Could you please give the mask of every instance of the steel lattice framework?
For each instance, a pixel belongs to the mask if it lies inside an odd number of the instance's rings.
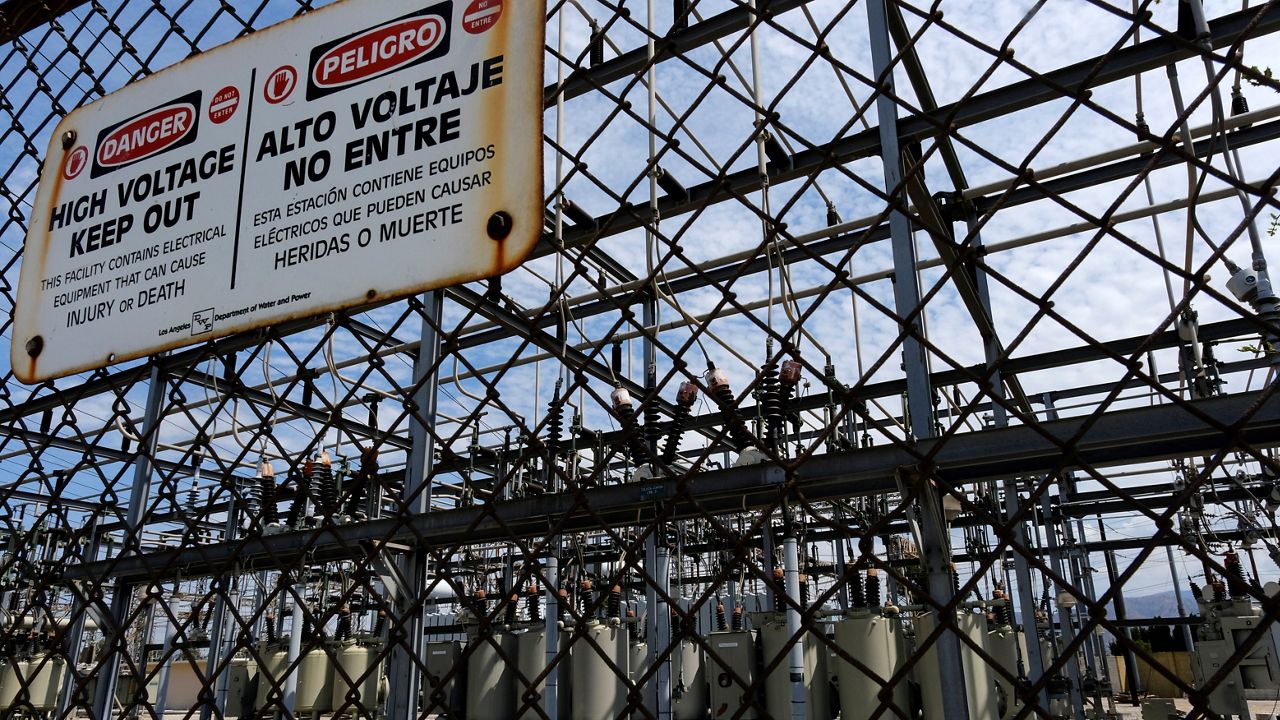
[[[1280,409],[1274,381],[1280,314],[1265,260],[1280,214],[1280,85],[1272,77],[1280,3],[1123,0],[929,4],[905,0],[679,0],[673,3],[575,0],[547,3],[545,232],[531,259],[507,276],[286,324],[35,386],[21,385],[6,368],[0,391],[0,496],[4,496],[0,707],[58,717],[163,717],[181,674],[195,679],[186,718],[344,713],[361,717],[626,717],[835,717],[834,696],[846,717],[1096,717],[1161,678],[1186,696],[1192,717],[1241,714],[1222,698],[1244,678],[1259,693],[1280,683],[1269,648],[1280,601],[1265,582],[1277,579]],[[5,344],[43,147],[66,112],[194,54],[326,3],[304,0],[8,0],[0,5],[0,180]],[[1226,617],[1256,618],[1196,681],[1132,628],[1171,623],[1196,644],[1213,642]],[[902,632],[899,663],[852,651],[836,625],[869,612]],[[1174,621],[1127,615],[1124,594],[1152,581],[1198,598]],[[740,630],[762,639],[758,663],[738,666],[718,638]],[[332,703],[317,705],[306,679],[311,662],[334,666]],[[852,671],[883,689],[851,706]],[[504,682],[480,707],[462,696],[464,676],[473,689]],[[613,688],[603,712],[578,711],[601,686]],[[543,642],[530,665],[521,637]],[[716,707],[717,685],[737,700]],[[365,664],[338,662],[354,647]]]

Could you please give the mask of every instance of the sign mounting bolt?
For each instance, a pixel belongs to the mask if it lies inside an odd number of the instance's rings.
[[[64,150],[69,149],[73,146],[77,138],[77,134],[75,130],[68,130],[62,134],[62,145]]]
[[[25,345],[25,349],[29,357],[35,358],[42,352],[44,343],[42,336],[36,335],[29,339]]]
[[[513,221],[511,215],[504,211],[499,211],[492,214],[488,220],[487,225],[487,234],[492,240],[499,241],[505,240],[509,235],[513,227]]]

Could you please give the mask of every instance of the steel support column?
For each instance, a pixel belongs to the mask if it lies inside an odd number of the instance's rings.
[[[218,717],[223,717],[230,678],[228,660],[235,643],[236,632],[234,619],[228,622],[228,610],[233,618],[238,614],[239,576],[234,572],[222,576],[219,581],[221,592],[216,596],[213,622],[209,638],[209,650],[206,666],[206,678],[215,678],[215,691],[213,703],[203,703],[201,707],[201,720],[210,720],[216,707]],[[240,521],[240,510],[235,500],[235,493],[231,493],[223,541],[232,541]]]
[[[410,433],[412,441],[403,492],[406,512],[411,516],[426,515],[430,510],[434,444],[432,431],[436,417],[436,379],[440,348],[438,330],[442,320],[443,291],[435,291],[422,297],[424,319],[421,325],[421,341],[413,372],[414,392]],[[397,720],[413,718],[418,714],[421,676],[418,664],[424,653],[423,608],[419,602],[427,581],[427,551],[421,545],[404,557],[401,571],[405,581],[402,594],[395,600],[401,613],[409,613],[402,623],[403,643],[392,642],[388,669],[391,691],[387,704],[387,717]]]
[[[93,611],[92,605],[81,600],[82,594],[77,594],[72,615],[75,619],[67,643],[68,668],[60,691],[56,717],[67,717],[73,704],[78,675],[77,668],[78,662],[83,645],[86,622]],[[99,547],[98,518],[93,516],[86,529],[89,540],[84,556],[86,561],[96,561]]]
[[[911,433],[917,441],[934,435],[933,397],[925,349],[921,339],[923,332],[921,298],[916,269],[916,253],[908,219],[904,212],[906,204],[902,175],[901,154],[889,39],[886,0],[868,0],[867,7],[873,67],[878,86],[876,100],[886,196],[890,207],[889,221],[893,253],[895,310],[904,327],[903,352]],[[920,476],[918,492],[921,514],[919,533],[931,599],[944,608],[952,603],[954,591],[950,561],[950,539],[942,510],[942,497],[928,474]],[[948,623],[945,611],[937,613],[937,624],[943,631],[937,641],[941,698],[952,717],[964,720],[969,716],[954,616]]]
[[[1132,649],[1131,633],[1126,626],[1122,625],[1124,658],[1126,662],[1126,672],[1130,701],[1133,706],[1140,706],[1139,691],[1139,677],[1136,656]],[[1120,624],[1127,620],[1122,587],[1118,583],[1118,570],[1113,550],[1103,549],[1110,586],[1109,591],[1113,592],[1114,617]],[[1100,515],[1097,519],[1100,541],[1106,542],[1106,527]]]
[[[645,553],[648,567],[654,568],[654,582],[646,586],[646,636],[649,667],[654,668],[651,690],[646,693],[646,699],[651,709],[660,720],[667,720],[671,714],[670,659],[658,663],[659,652],[666,647],[670,639],[669,609],[661,596],[667,592],[670,550],[666,545],[666,523],[659,523],[645,540]],[[644,389],[647,395],[655,392],[657,381],[657,362],[656,347],[653,337],[646,333],[642,342]],[[656,293],[651,291],[645,297],[642,307],[642,324],[657,331],[658,315]],[[646,446],[651,456],[656,458],[659,450],[657,443],[648,442],[646,437]],[[657,397],[646,398],[646,403],[656,403]],[[658,466],[654,464],[650,466],[656,473]]]
[[[299,679],[302,649],[302,629],[305,622],[303,597],[296,582],[291,581],[283,588],[282,597],[293,596],[290,625],[290,634],[287,648],[286,673],[281,704],[283,709],[282,720],[286,720],[293,717],[296,704],[297,687]]]
[[[171,655],[174,642],[176,638],[176,627],[167,628],[161,652],[161,667],[157,675],[157,691],[154,703],[157,713],[163,717],[168,700],[169,681],[173,662]]]
[[[159,365],[152,361],[137,458],[135,463],[125,529],[125,545],[120,555],[141,554],[140,535],[150,493],[152,474],[152,460],[158,445],[161,404],[164,398],[167,375],[163,373]],[[121,662],[120,654],[125,650],[126,623],[135,583],[119,578],[113,585],[110,609],[111,626],[102,628],[106,641],[103,648],[107,654],[99,672],[92,716],[98,720],[111,719]]]
[[[559,580],[558,554],[560,549],[558,541],[548,543],[550,552],[545,565],[546,586],[545,591],[546,602],[544,623],[545,641],[544,653],[547,675],[544,684],[544,709],[549,720],[558,720],[561,715],[559,711],[559,671],[566,663],[556,661],[559,654],[559,617],[560,613],[558,592]]]
[[[802,631],[800,614],[798,608],[801,598],[799,582],[799,552],[797,539],[788,527],[782,543],[783,549],[784,588],[789,601],[785,608],[779,609],[784,613],[789,646],[787,663],[791,690],[790,715],[791,720],[805,720],[808,716],[807,707],[808,699],[806,691],[805,677],[808,670],[805,666],[804,655],[807,634]]]
[[[1018,597],[1024,636],[1030,639],[1025,644],[1025,658],[1021,656],[1023,646],[1019,644],[1015,646],[1024,665],[1020,670],[1033,685],[1044,676],[1044,662],[1040,643],[1029,641],[1040,636],[1035,614],[1035,600],[1028,557],[1024,553],[1013,551],[1014,572],[1018,588]],[[985,362],[989,368],[994,368],[991,379],[992,411],[995,428],[1008,427],[1008,413],[1002,401],[1006,397],[998,362],[1002,352],[998,337],[993,333],[983,333]],[[1005,520],[1017,517],[1019,510],[1019,497],[1018,478],[1011,476],[1003,480]],[[986,270],[979,266],[975,266],[976,291],[985,313],[993,320],[989,281]],[[967,228],[975,248],[980,253],[982,242],[977,215],[971,209],[967,221]],[[1017,521],[1011,529],[1018,544],[1025,549],[1031,548],[1024,522]],[[1042,687],[1038,694],[1041,707],[1048,707],[1048,691]],[[1013,602],[1012,591],[1008,601]]]
[[[1057,577],[1065,577],[1062,561],[1062,553],[1057,533],[1056,523],[1053,517],[1047,494],[1041,496],[1040,500],[1047,545],[1047,552],[1051,568]],[[1070,687],[1068,693],[1076,720],[1085,720],[1084,698],[1081,686],[1076,653],[1070,653],[1065,668]],[[1064,647],[1074,641],[1076,633],[1070,608],[1057,601],[1061,596],[1055,598],[1054,603],[1058,608],[1060,630]],[[1069,592],[1068,588],[1057,587],[1057,593]]]
[[[1069,579],[1075,589],[1084,596],[1086,603],[1092,603],[1095,599],[1086,559],[1080,550],[1075,529],[1080,521],[1064,517],[1060,519],[1062,525],[1069,570],[1071,574]],[[1100,712],[1104,704],[1100,679],[1105,673],[1105,650],[1100,648],[1100,638],[1096,629],[1088,632],[1082,645],[1085,660],[1086,680],[1081,686],[1081,694],[1085,697],[1085,685],[1092,683],[1095,712]],[[1074,478],[1069,477],[1061,491],[1063,495],[1074,490],[1075,485]],[[1083,617],[1083,613],[1077,609],[1077,617]]]
[[[1046,493],[1041,495],[1040,502],[1048,555],[1053,573],[1059,577],[1066,577],[1062,562],[1064,554],[1060,545],[1057,528],[1060,519],[1055,517],[1050,504],[1049,495]],[[1080,679],[1076,656],[1073,652],[1066,664],[1067,676],[1070,686],[1068,692],[1076,720],[1085,720],[1085,700]],[[1055,599],[1054,605],[1059,609],[1059,620],[1064,646],[1073,642],[1076,635],[1070,608],[1064,607]],[[1059,417],[1051,397],[1043,396],[1042,401],[1046,409],[1046,419],[1056,421]],[[1074,483],[1070,471],[1059,478],[1060,486]],[[1069,590],[1065,588],[1058,588],[1059,593]]]

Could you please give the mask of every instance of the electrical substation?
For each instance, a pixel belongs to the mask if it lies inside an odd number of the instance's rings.
[[[1144,0],[3,0],[0,4],[0,337],[7,348],[0,397],[0,717],[19,719],[878,720],[1274,718],[1280,714],[1280,304],[1267,263],[1280,256],[1280,2]]]

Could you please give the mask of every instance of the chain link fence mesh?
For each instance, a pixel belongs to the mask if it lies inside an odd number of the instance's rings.
[[[1280,678],[1275,658],[1279,400],[1273,396],[1278,303],[1265,269],[1276,226],[1280,84],[1272,78],[1280,6],[1173,0],[924,4],[897,0],[702,0],[644,3],[574,0],[547,4],[544,237],[528,262],[507,276],[269,328],[38,385],[0,384],[1,533],[0,715],[45,717],[880,718],[1136,717],[1172,697],[1189,717],[1274,715]],[[0,4],[0,165],[3,338],[13,344],[10,317],[43,151],[58,120],[74,108],[207,49],[325,4],[285,0],[22,2]]]

